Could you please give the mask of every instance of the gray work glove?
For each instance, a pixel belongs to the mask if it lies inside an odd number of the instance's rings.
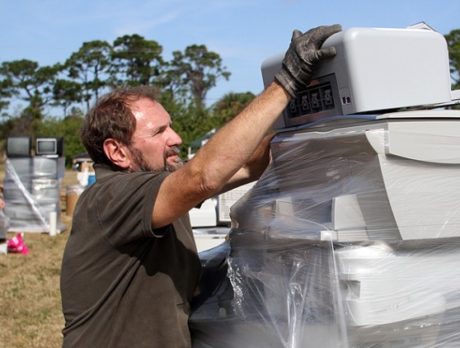
[[[336,52],[334,47],[324,48],[320,48],[326,39],[333,34],[341,31],[341,25],[333,25],[329,26],[321,26],[310,30],[303,34],[298,30],[294,30],[290,45],[283,60],[281,70],[275,76],[275,80],[289,93],[292,98],[295,98],[296,93],[302,89],[310,83],[313,70],[316,64],[325,59],[331,58],[335,56]]]

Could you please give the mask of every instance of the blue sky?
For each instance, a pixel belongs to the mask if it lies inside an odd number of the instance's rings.
[[[229,81],[219,81],[217,86],[209,92],[207,100],[208,106],[228,92],[246,92],[259,93],[263,87],[259,66],[263,60],[286,49],[293,29],[305,30],[319,25],[339,23],[346,29],[352,27],[390,27],[401,28],[418,22],[424,21],[443,34],[460,27],[460,0],[388,0],[382,1],[360,0],[337,1],[277,0],[129,0],[18,0],[12,1],[0,0],[0,62],[26,58],[37,61],[42,65],[46,65],[64,61],[86,41],[105,40],[111,42],[120,35],[136,33],[156,41],[163,46],[165,59],[169,59],[172,50],[182,50],[190,44],[203,44],[221,55],[223,63],[232,74]]]

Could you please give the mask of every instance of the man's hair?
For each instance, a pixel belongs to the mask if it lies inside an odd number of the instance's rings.
[[[96,163],[103,163],[113,167],[114,165],[104,153],[103,144],[106,139],[111,138],[127,146],[131,146],[131,139],[136,127],[136,120],[131,110],[131,105],[138,100],[145,98],[156,101],[158,96],[157,92],[154,88],[147,86],[138,86],[134,87],[124,87],[116,89],[100,98],[86,116],[81,132],[81,139],[91,159]]]

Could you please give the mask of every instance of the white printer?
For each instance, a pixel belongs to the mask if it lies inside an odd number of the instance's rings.
[[[272,163],[262,177],[246,196],[233,206],[228,277],[232,286],[232,300],[216,302],[224,309],[195,347],[237,347],[379,347],[460,347],[460,139],[460,111],[450,107],[459,102],[451,88],[447,46],[443,35],[428,29],[351,28],[333,35],[323,45],[337,47],[336,57],[320,66],[311,84],[292,101],[277,123],[278,133],[271,144]],[[283,59],[280,55],[263,62],[262,72],[265,85],[270,84]]]

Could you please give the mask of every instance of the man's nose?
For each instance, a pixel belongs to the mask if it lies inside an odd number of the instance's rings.
[[[172,145],[170,146],[176,145],[180,145],[182,144],[182,140],[178,133],[176,133],[171,127],[169,130],[170,134],[168,134],[168,145]]]

